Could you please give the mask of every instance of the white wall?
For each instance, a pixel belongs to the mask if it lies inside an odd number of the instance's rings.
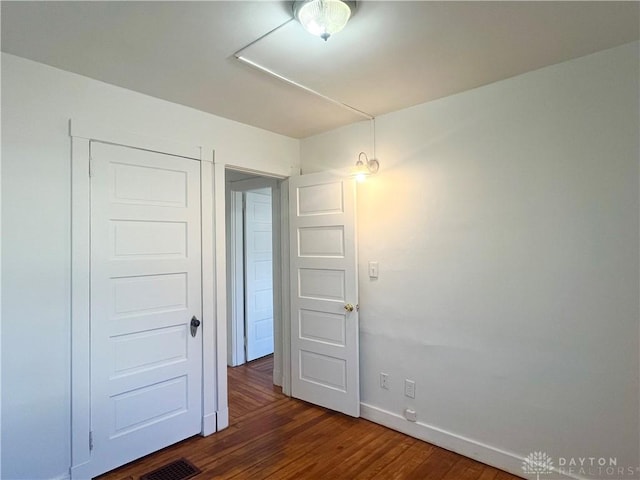
[[[366,416],[522,475],[520,460],[534,450],[548,452],[558,465],[560,457],[617,457],[619,465],[638,467],[639,459],[639,132],[639,46],[634,43],[543,69],[457,95],[379,117],[376,122],[380,173],[358,187],[361,329],[361,390]],[[371,154],[369,124],[362,123],[303,140],[301,148],[303,173],[353,166],[361,149]],[[403,379],[416,380],[416,400],[403,397]],[[405,407],[416,408],[419,426],[398,417]],[[366,262],[379,261],[379,280],[367,278]],[[390,375],[391,390],[381,390],[377,377],[382,370]]]
[[[117,130],[214,148],[216,162],[287,176],[299,161],[299,141],[89,79],[6,54],[2,54],[2,421],[2,470],[0,477],[4,479],[39,479],[65,477],[70,466],[70,142],[67,125],[70,118],[108,125]]]

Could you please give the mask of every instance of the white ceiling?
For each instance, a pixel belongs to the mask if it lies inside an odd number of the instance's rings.
[[[374,115],[382,114],[480,86],[538,68],[639,39],[640,2],[481,2],[359,1],[356,13],[344,30],[326,42],[305,32],[295,20],[244,51],[243,56],[339,101]],[[363,119],[359,116],[269,76],[237,61],[232,54],[291,17],[289,1],[139,2],[1,2],[3,51],[288,136],[300,138]]]

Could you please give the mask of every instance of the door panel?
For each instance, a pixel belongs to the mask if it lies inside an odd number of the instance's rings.
[[[359,417],[359,332],[357,307],[350,312],[345,309],[347,304],[358,305],[355,217],[355,181],[323,173],[290,178],[290,184],[291,320],[292,395],[297,398],[354,416]]]
[[[272,218],[271,189],[266,189],[245,192],[245,312],[246,356],[249,361],[274,353],[273,316]]]
[[[304,257],[328,257],[343,258],[345,254],[344,226],[325,226],[323,227],[313,227],[299,228],[298,233],[298,255]]]
[[[189,326],[192,316],[201,317],[200,165],[197,161],[142,150],[91,142],[91,425],[93,441],[92,464],[96,475],[201,432],[202,344],[200,330],[192,337]]]
[[[300,309],[299,316],[299,334],[301,339],[332,344],[338,346],[344,347],[346,340],[346,314],[336,314],[310,310]]]

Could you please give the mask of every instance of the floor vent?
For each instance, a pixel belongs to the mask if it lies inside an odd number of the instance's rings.
[[[139,480],[184,480],[189,479],[201,473],[201,471],[186,459],[182,458],[141,476]]]

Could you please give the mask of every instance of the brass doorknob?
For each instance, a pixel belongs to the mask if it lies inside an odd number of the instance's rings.
[[[344,309],[348,312],[353,312],[354,308],[355,308],[354,305],[353,305],[349,303],[344,306]]]

